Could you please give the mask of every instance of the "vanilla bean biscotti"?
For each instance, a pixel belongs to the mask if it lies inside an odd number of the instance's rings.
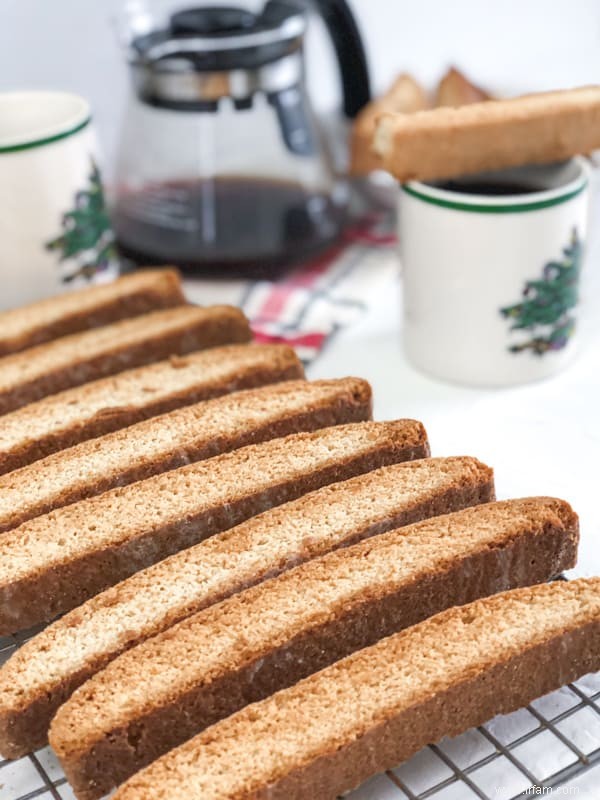
[[[504,590],[544,581],[575,565],[578,537],[577,517],[566,503],[547,498],[533,498],[474,507],[398,529],[324,556],[238,594],[175,625],[171,629],[126,652],[77,690],[58,712],[50,729],[50,741],[78,798],[94,800],[172,748],[249,703],[261,699],[358,650],[449,607]]]
[[[362,422],[293,435],[250,446],[141,481],[65,507],[36,518],[0,536],[0,633],[12,632],[53,618],[128,576],[168,556],[238,524],[248,518],[322,486],[386,465],[428,456],[429,449],[423,425],[410,419],[384,423]]]
[[[192,306],[179,307],[150,313],[58,339],[3,358],[0,365],[0,414],[7,413],[44,397],[93,380],[169,357],[223,344],[245,342],[251,338],[248,322],[240,310],[230,306],[213,306],[204,308]]]
[[[0,475],[13,471],[61,450],[181,407],[237,391],[304,377],[302,364],[292,348],[282,344],[240,344],[213,348],[178,356],[86,384],[45,398],[3,416],[0,426]]]
[[[419,460],[391,465],[315,491],[266,512],[136,574],[71,611],[24,644],[0,670],[0,754],[14,758],[46,745],[49,723],[60,705],[86,680],[122,652],[168,628],[183,619],[239,591],[336,548],[345,547],[363,539],[425,518],[494,500],[493,471],[473,458],[456,457]]]
[[[141,270],[108,283],[84,288],[0,313],[0,356],[12,354],[63,336],[98,327],[156,310],[182,305],[185,301],[178,273],[175,269]]]
[[[426,93],[419,83],[409,73],[402,73],[394,81],[387,91],[381,96],[374,99],[360,110],[353,123],[350,140],[350,173],[356,176],[368,175],[373,170],[381,169],[381,164],[377,156],[373,151],[373,138],[378,117],[385,112],[395,112],[410,113],[427,108],[430,104]]]
[[[131,778],[113,797],[119,800],[332,800],[376,773],[398,765],[429,743],[460,733],[499,714],[515,711],[533,700],[600,667],[600,578],[546,584],[513,590],[446,611],[345,658],[293,686],[248,707],[213,726]],[[77,795],[83,800],[88,796],[86,788]]]
[[[504,100],[491,100],[455,108],[444,107],[407,114],[384,113],[378,120],[374,140],[374,149],[386,169],[401,181],[442,179],[484,171],[523,165],[556,162],[578,154],[588,153],[600,147],[600,86],[589,86],[576,89],[535,94]]]
[[[294,433],[370,419],[372,410],[371,389],[366,381],[355,377],[326,381],[292,381],[241,392],[182,408],[64,450],[0,478],[0,533],[52,510],[155,475],[241,447]]]

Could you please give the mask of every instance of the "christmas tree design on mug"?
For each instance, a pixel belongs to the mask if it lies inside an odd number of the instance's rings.
[[[99,272],[107,268],[116,255],[116,247],[105,200],[100,171],[96,163],[92,159],[90,167],[89,184],[75,195],[75,207],[62,216],[62,233],[52,240],[46,243],[46,249],[60,253],[60,262],[75,261],[75,269],[62,275],[63,284],[81,277],[91,280]]]
[[[540,279],[527,281],[522,292],[523,300],[515,304],[501,308],[500,312],[503,317],[512,321],[511,331],[523,330],[531,335],[520,343],[511,344],[508,348],[511,353],[530,351],[541,357],[548,352],[560,350],[566,346],[574,332],[576,323],[575,316],[571,313],[578,303],[579,295],[579,281],[582,261],[583,245],[575,228],[569,244],[563,250],[563,260],[549,262],[545,265]]]

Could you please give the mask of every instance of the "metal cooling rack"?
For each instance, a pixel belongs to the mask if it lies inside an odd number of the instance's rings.
[[[346,796],[346,800],[507,800],[532,796],[531,787],[549,790],[566,784],[600,762],[600,673],[595,673],[535,701],[531,705],[512,714],[498,717],[453,739],[444,739],[437,745],[428,746],[400,766],[373,778]],[[50,748],[15,761],[0,761],[0,800],[74,800],[74,796]],[[38,628],[15,636],[0,638],[0,665],[25,641],[37,632]]]

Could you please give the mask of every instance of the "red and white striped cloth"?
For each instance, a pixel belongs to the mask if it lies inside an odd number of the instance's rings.
[[[389,281],[397,269],[395,250],[396,239],[388,218],[370,215],[348,228],[340,242],[314,259],[299,266],[277,281],[258,281],[247,284],[240,302],[251,322],[256,341],[286,343],[294,347],[303,361],[310,362],[338,330],[354,322],[364,314],[369,304],[369,297],[383,280]]]
[[[198,279],[185,279],[185,292],[190,301],[200,304],[229,303],[242,307],[250,320],[256,341],[289,343],[306,364],[312,360],[339,330],[357,321],[365,312],[382,285],[392,285],[398,273],[398,262],[393,222],[388,215],[369,214],[347,228],[341,240],[326,251],[294,268],[278,280],[240,281],[213,281]]]

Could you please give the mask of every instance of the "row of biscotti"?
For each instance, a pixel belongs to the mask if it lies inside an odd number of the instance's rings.
[[[0,414],[5,414],[49,395],[104,377],[175,355],[181,355],[194,351],[223,344],[245,342],[250,339],[249,325],[241,310],[228,306],[199,307],[188,305],[148,313],[91,330],[66,336],[2,358],[0,364]]]
[[[56,713],[48,736],[71,784],[80,800],[96,799],[169,750],[253,702],[260,701],[355,652],[443,610],[503,590],[545,581],[574,564],[577,545],[576,517],[567,505],[560,501],[542,498],[480,505],[381,534],[307,562],[196,613],[116,658],[79,688]],[[293,729],[278,731],[280,740],[296,735]],[[337,712],[343,716],[347,705],[342,701]],[[239,767],[235,761],[228,766],[233,772]],[[320,507],[324,520],[328,520],[326,508]]]
[[[367,382],[357,379],[308,382],[286,378],[303,378],[303,368],[291,349],[283,346],[229,345],[154,364],[56,394],[3,416],[0,434],[4,470],[21,466],[0,479],[0,531],[15,530],[2,538],[3,566],[0,612],[0,628],[4,634],[49,619],[137,569],[247,516],[316,486],[384,464],[429,454],[423,427],[413,422],[345,429],[307,438],[300,436],[262,448],[251,448],[222,463],[214,461],[193,470],[174,470],[158,483],[147,483],[101,497],[92,507],[78,501],[236,448],[301,431],[309,431],[371,418],[371,392]],[[173,311],[171,320],[182,334],[193,313],[200,323],[198,335],[188,331],[192,348],[216,343],[202,329],[205,320],[223,323],[223,340],[234,339],[248,324],[235,309],[183,309]],[[27,360],[47,367],[59,348],[73,356],[92,340],[88,335],[74,335],[2,360],[4,374]],[[258,472],[256,481],[250,465],[246,470],[246,491],[235,500],[233,512],[227,513],[211,475],[217,471],[231,493],[251,457]],[[170,286],[177,277],[168,271],[144,283],[156,288],[164,278]],[[247,390],[210,401],[192,402],[268,382],[276,385]],[[109,325],[92,334],[106,340],[124,329]],[[193,481],[198,491],[181,509],[178,495],[187,491]],[[115,533],[115,512],[121,524],[119,549],[105,538]],[[67,300],[49,301],[47,311],[66,308]],[[132,321],[146,326],[157,321],[156,313]],[[168,326],[156,335],[168,352]],[[84,307],[86,297],[98,299],[99,289],[78,295]],[[193,517],[207,519],[190,532]],[[161,507],[151,520],[153,503],[162,499]],[[166,527],[157,529],[155,519],[161,515]],[[142,550],[132,558],[132,547]]]
[[[170,473],[161,484],[171,495],[171,504],[160,512],[171,512],[170,542],[166,531],[156,531],[148,520],[153,501],[162,494],[155,484],[144,485],[124,495],[118,491],[120,517],[130,523],[128,538],[122,537],[121,564],[105,564],[115,553],[101,534],[114,527],[114,498],[104,497],[91,509],[77,501],[213,455],[299,431],[311,431],[342,423],[371,419],[371,390],[365,381],[353,379],[309,383],[285,378],[303,378],[302,366],[291,349],[281,346],[231,345],[158,363],[53,395],[3,417],[4,468],[25,461],[25,465],[0,479],[0,530],[17,529],[2,541],[4,560],[0,620],[3,634],[52,617],[123,576],[177,548],[176,532],[192,541],[231,524],[223,513],[220,521],[209,518],[197,532],[189,532],[191,503],[179,514],[177,495],[190,486],[191,471]],[[233,521],[271,504],[292,497],[308,488],[385,463],[429,453],[423,430],[418,424],[407,422],[396,425],[344,431],[306,441],[301,437],[256,452],[256,466],[272,470],[271,461],[297,454],[297,462],[253,487],[251,469],[247,473],[247,492],[239,500]],[[238,463],[248,455],[243,454],[221,465],[213,462],[193,473],[198,492],[195,513],[220,513],[218,495],[206,503],[203,483],[213,490],[212,469],[219,470],[230,488],[237,480]],[[72,353],[81,346],[82,336],[70,336],[2,362],[6,372],[20,358],[46,363],[58,345]],[[191,401],[279,380],[279,384],[197,404]],[[211,317],[244,320],[232,309],[209,309]],[[190,311],[206,319],[206,310],[178,309],[185,324]],[[145,550],[138,560],[130,558],[128,548],[137,544]],[[140,422],[136,420],[182,404],[183,408]],[[158,545],[149,553],[148,536],[155,535]],[[192,346],[212,344],[199,335]],[[108,326],[98,333],[105,337],[116,327]],[[235,325],[223,338],[235,338]],[[156,314],[139,319],[156,321]],[[71,536],[71,549],[63,544]]]
[[[491,499],[493,490],[490,471],[471,459],[433,459],[382,470],[288,506],[247,523],[236,531],[185,551],[136,576],[65,617],[21,651],[4,670],[5,686],[14,686],[16,706],[5,705],[3,719],[4,749],[13,756],[42,743],[51,714],[78,684],[125,648],[158,632],[220,598],[288,566],[344,544],[414,520]],[[111,537],[115,518],[129,517],[128,536],[120,547],[158,532],[146,520],[146,508],[156,491],[156,479],[120,491],[118,504],[112,493],[47,516],[6,535],[4,596],[8,615],[18,614],[19,625],[32,623],[59,610],[65,610],[101,586],[82,581],[80,565],[92,557],[101,565],[106,549],[115,544]],[[247,449],[194,467],[193,481],[201,500],[189,498],[184,507],[160,508],[167,519],[178,511],[170,530],[176,533],[182,521],[189,522],[189,512],[206,509],[206,487],[214,490],[207,507],[217,514],[224,497],[231,506],[232,481],[242,478],[241,464],[245,465],[250,499],[266,485],[256,474],[262,465],[271,470],[281,453],[288,457],[287,470],[278,469],[279,485],[267,485],[280,502],[291,496],[289,488],[281,497],[281,482],[295,475],[305,481],[327,482],[379,464],[428,454],[423,432],[415,422],[365,424],[334,429]],[[159,477],[177,496],[183,485],[189,488],[193,470],[188,468]],[[219,494],[206,479],[214,471],[226,483]],[[565,551],[565,561],[544,568],[552,575],[569,565],[571,556]],[[294,522],[295,535],[288,541],[281,536],[282,524]],[[37,665],[39,681],[34,681],[29,670],[22,671],[23,661]],[[342,525],[332,532],[323,527],[324,514]],[[92,514],[94,519],[92,537],[80,532]],[[215,519],[210,525],[193,533],[199,539],[215,529]],[[31,709],[34,708],[38,739],[31,738]],[[115,572],[103,573],[101,578],[109,583],[115,580]],[[230,561],[235,568],[229,572],[221,566]],[[54,547],[57,553],[55,560],[46,560]],[[301,472],[293,460],[301,456]],[[9,627],[11,615],[2,621]],[[250,563],[243,565],[244,552]],[[64,654],[70,650],[74,662]],[[131,563],[121,568],[131,571]]]
[[[425,460],[382,469],[320,491],[255,518],[228,533],[187,550],[140,573],[72,612],[27,644],[2,670],[4,705],[1,719],[2,749],[13,756],[43,743],[51,716],[77,685],[123,651],[184,619],[190,619],[167,632],[165,642],[152,638],[147,646],[158,653],[155,667],[141,646],[122,657],[74,696],[57,718],[53,742],[80,797],[97,796],[160,753],[215,720],[207,713],[188,716],[192,691],[200,692],[195,702],[218,709],[216,719],[267,693],[378,637],[449,605],[511,586],[548,578],[573,565],[577,535],[577,519],[564,502],[542,499],[494,504],[385,536],[380,533],[417,519],[492,499],[491,471],[470,458]],[[370,465],[362,461],[359,472],[383,459],[394,461],[415,453],[421,435],[415,423],[362,423],[254,447],[208,462],[227,483],[221,495],[231,502],[231,482],[243,462],[255,473],[282,453],[302,456],[304,473],[320,468],[319,460],[310,460],[309,440],[327,445],[328,463],[341,478],[353,470],[348,458],[369,439]],[[244,593],[227,604],[213,608],[210,630],[198,610],[256,582],[330,550],[376,535],[364,548],[350,548],[341,557],[312,562],[280,582],[269,582],[256,590],[258,597]],[[268,665],[274,635],[317,639],[307,651],[285,652],[283,662]],[[207,682],[206,664],[197,657],[222,627],[235,635],[224,639],[213,667],[221,669],[220,680]],[[248,639],[246,629],[256,630],[253,664],[260,663],[264,681],[259,681],[253,665],[246,677],[230,658],[249,655],[239,645]],[[94,702],[106,680],[118,690],[106,717],[98,714]],[[290,612],[300,591],[304,600],[311,600],[305,589],[313,583],[312,604],[295,622]],[[143,728],[145,749],[135,749],[127,760],[120,749]],[[132,681],[128,663],[140,674],[158,677],[157,685]],[[144,502],[136,484],[121,509],[130,513],[132,502]],[[81,721],[87,715],[102,744],[91,739]],[[161,702],[161,676],[166,676],[171,705]],[[132,713],[127,727],[112,724],[125,708]],[[136,697],[153,710],[149,721],[135,705]],[[389,450],[389,437],[395,433],[405,447]],[[324,620],[335,619],[336,629],[319,630]],[[59,513],[57,530],[72,536]],[[38,573],[33,584],[38,595],[45,579]],[[290,660],[305,666],[301,675],[289,668]],[[278,623],[267,611],[282,608]],[[407,575],[393,566],[404,563],[411,569]],[[175,681],[174,665],[180,665],[183,677]],[[53,569],[45,582],[55,589]],[[270,620],[275,627],[260,628],[263,620]],[[157,706],[165,715],[153,720]],[[269,502],[286,500],[276,493]],[[255,478],[254,491],[265,485]],[[64,731],[75,732],[75,744]],[[353,618],[361,624],[353,631]],[[183,658],[189,647],[191,660]]]
[[[362,379],[347,378],[309,382],[302,380],[285,381],[261,388],[244,390],[211,400],[192,404],[68,448],[0,477],[0,534],[50,511],[128,484],[247,445],[301,431],[314,430],[338,424],[369,419],[371,414],[371,389]],[[269,377],[274,380],[278,373],[274,366]],[[261,357],[266,358],[260,347],[255,348]]]
[[[226,537],[219,552],[219,539],[207,539],[260,513],[311,491],[385,466],[426,457],[430,452],[422,424],[405,419],[389,423],[361,422],[335,426],[252,445],[101,494],[37,517],[0,536],[0,630],[3,634],[52,619],[57,614],[76,608],[17,653],[3,668],[0,716],[2,720],[1,751],[14,757],[44,742],[52,714],[75,686],[128,646],[155,634],[206,604],[336,545],[335,538],[318,543],[317,527],[322,517],[315,518],[313,535],[290,539],[287,549],[269,554],[263,527]],[[372,490],[381,494],[382,511],[390,507],[389,521],[410,521],[493,497],[491,472],[468,459],[457,463],[417,461],[413,470],[380,476]],[[338,419],[370,414],[370,393],[365,382],[350,379],[358,395],[337,393]],[[41,652],[48,652],[43,639],[55,642],[54,657],[45,665],[28,655],[40,641]],[[385,527],[376,509],[363,523],[362,537]],[[281,530],[286,514],[273,518],[272,544],[283,545]],[[304,410],[306,422],[322,419],[323,403]],[[349,485],[337,505],[340,513],[360,488]],[[134,577],[77,609],[79,604],[138,571]],[[320,384],[294,384],[302,400],[306,396],[305,387],[319,388]],[[57,679],[38,693],[40,677]],[[397,481],[400,492],[397,501],[388,495]],[[353,539],[350,534],[339,533],[341,545]],[[331,493],[320,498],[324,507],[331,505]],[[259,559],[243,565],[243,554]],[[363,489],[365,500],[369,499],[369,484]],[[141,570],[161,561],[146,574]],[[240,393],[254,395],[270,389]],[[15,683],[15,668],[22,676]],[[31,673],[39,667],[37,681]],[[11,685],[17,690],[11,701]],[[226,563],[232,572],[223,573]]]
[[[124,651],[203,609],[235,593],[328,552],[419,520],[494,499],[492,471],[472,458],[425,459],[401,463],[407,456],[425,454],[417,427],[412,448],[400,442],[410,431],[406,423],[363,423],[307,436],[288,437],[280,448],[278,443],[242,451],[241,456],[259,466],[266,456],[288,452],[292,460],[302,456],[301,470],[292,466],[280,471],[279,488],[268,497],[275,507],[223,533],[215,535],[129,577],[74,609],[24,645],[0,672],[3,702],[0,717],[0,751],[14,757],[44,744],[52,715],[78,685]],[[295,474],[300,485],[294,490],[298,495],[310,480],[322,488],[285,503],[294,494],[291,488],[281,492],[281,482]],[[212,459],[217,475],[230,483],[240,459],[234,458],[227,461]],[[45,581],[52,591],[52,576],[39,573],[33,585],[37,592]],[[209,534],[215,523],[202,531]],[[309,479],[311,470],[320,474]]]
[[[218,630],[235,631],[233,645],[226,635],[212,667],[220,670],[220,681],[207,681],[206,664],[197,660],[204,623],[193,611],[302,560],[301,542],[310,557],[413,519],[491,498],[491,472],[470,459],[424,461],[403,466],[404,474],[412,477],[412,491],[397,495],[395,507],[389,505],[392,487],[401,475],[382,470],[314,498],[269,513],[246,524],[251,533],[236,531],[182,553],[131,579],[59,621],[8,664],[4,672],[7,702],[2,734],[17,748],[34,736],[43,736],[51,715],[81,681],[126,648],[192,614],[191,618],[161,636],[149,641],[150,657],[141,645],[125,655],[74,695],[57,717],[53,742],[80,797],[97,796],[162,752],[253,699],[261,697],[405,624],[453,603],[510,586],[545,579],[573,565],[577,530],[575,515],[561,502],[539,500],[484,506],[453,523],[446,518],[421,526],[372,541],[367,549],[346,551],[338,564],[313,562],[279,583],[269,582],[256,590],[258,598],[244,593],[221,607],[215,607],[203,641],[219,641]],[[308,441],[326,443],[329,458],[336,442],[343,442],[342,458],[348,461],[351,433],[397,434],[411,454],[415,455],[423,436],[415,423],[368,423],[306,435],[243,450],[199,466],[214,465],[227,483],[215,510],[232,497],[231,479],[238,478],[243,463],[249,476],[273,465],[284,451],[291,458],[300,446],[305,472],[319,466],[306,461]],[[314,578],[318,577],[312,596],[324,616],[318,617],[308,608],[295,619],[284,613],[277,626],[268,609],[287,608]],[[246,685],[239,661],[230,663],[236,653],[249,657],[240,646],[239,631],[248,625],[257,635],[252,643],[255,658]],[[115,701],[104,716],[97,713],[95,702],[105,685],[116,687]],[[394,584],[384,566],[405,561],[417,571]],[[145,502],[138,489],[153,480],[132,486],[121,511],[131,512],[133,504]],[[290,635],[309,649],[294,653],[271,638]],[[145,744],[124,758],[122,748],[142,730]],[[140,696],[140,680],[132,681],[128,665],[141,674],[158,677],[156,686],[149,680]],[[300,537],[278,550],[283,522]],[[438,594],[427,604],[432,589],[431,572],[444,565]],[[216,717],[198,712],[189,728],[189,707],[195,702],[201,708],[218,709]],[[238,571],[235,557],[246,552],[252,563]],[[161,699],[161,677],[169,673],[167,702]],[[57,511],[58,529],[69,538],[64,515]],[[254,664],[266,664],[263,682],[257,680]],[[271,655],[283,651],[284,663],[267,664]],[[286,667],[290,659],[305,666],[300,674]],[[108,511],[114,522],[114,505],[101,503],[100,513]],[[45,579],[38,572],[33,583],[37,594]],[[325,522],[341,525],[332,538]],[[380,454],[381,439],[376,436],[372,456]],[[415,578],[420,578],[422,595],[414,595]],[[321,628],[324,620],[334,621],[337,628]],[[248,606],[258,609],[258,617],[247,616]],[[55,587],[55,568],[45,580]],[[183,677],[167,672],[179,664]],[[106,528],[96,544],[106,545]],[[81,721],[88,716],[91,722],[91,733]],[[405,609],[414,607],[418,611],[412,619]],[[472,581],[473,571],[482,573],[480,581]],[[263,618],[272,621],[271,627],[261,628]],[[255,477],[252,490],[265,485]],[[442,559],[437,565],[431,553],[437,551]],[[312,543],[322,535],[321,550]],[[161,478],[179,477],[182,469]],[[191,661],[182,657],[191,646]],[[352,608],[352,597],[363,599]],[[125,725],[118,715],[129,714]],[[17,549],[17,565],[24,553]],[[6,553],[15,557],[14,545]],[[361,623],[353,630],[353,618]]]
[[[133,650],[84,686],[58,714],[52,741],[79,796],[95,798],[169,748],[250,701],[263,696],[398,628],[399,617],[407,625],[444,607],[503,588],[546,579],[574,564],[577,525],[573,513],[558,501],[533,500],[484,507],[450,522],[445,519],[369,543],[369,548],[345,551],[338,564],[313,562],[278,582],[269,583],[213,609],[209,623],[193,611],[279,570],[282,564],[297,563],[299,544],[327,534],[326,521],[367,509],[367,519],[350,515],[341,542],[330,542],[328,549],[386,529],[401,511],[384,504],[373,510],[373,497],[390,498],[390,471],[381,470],[325,496],[303,498],[299,521],[288,506],[246,523],[256,538],[246,542],[235,530],[224,538],[226,551],[218,552],[219,538],[188,550],[131,579],[64,618],[22,653],[27,663],[12,662],[6,674],[17,704],[3,722],[10,735],[28,728],[34,715],[38,731],[78,683],[126,648],[190,616],[161,637]],[[490,472],[470,459],[421,461],[403,467],[421,493],[444,474],[448,481],[442,494],[428,499],[425,515],[491,498]],[[297,531],[309,508],[314,515],[291,550],[270,553],[284,524]],[[422,575],[436,569],[433,542],[446,567],[438,594],[427,604],[433,586]],[[254,561],[254,574],[240,576],[238,569],[224,573],[223,566],[245,552]],[[240,630],[248,628],[258,634],[250,644],[253,663],[248,670],[242,669],[249,653],[240,647]],[[418,569],[394,584],[388,567],[405,561]],[[207,664],[197,658],[208,642],[216,642],[218,659]],[[402,511],[418,515],[419,497],[404,494]],[[260,623],[279,607],[286,613],[265,629]],[[122,638],[106,646],[106,635],[98,635],[101,624]],[[301,591],[304,614],[291,615],[289,611]],[[144,747],[126,747],[143,730]],[[421,579],[421,596],[409,591],[417,576]],[[107,705],[104,687],[116,689],[113,703]],[[316,573],[318,578],[311,597],[306,589]],[[264,680],[258,682],[254,664],[259,663]],[[211,546],[217,545],[217,560],[210,562]],[[283,651],[284,662],[267,662]],[[289,668],[290,663],[302,665],[300,673]],[[32,664],[38,675],[37,685],[30,673]],[[133,674],[149,676],[146,681],[132,679]],[[299,651],[281,645],[301,643]],[[481,572],[481,581],[472,581],[472,573]],[[329,441],[341,431],[325,432]],[[359,619],[359,629],[353,632],[352,621]],[[275,517],[269,538],[269,516]],[[75,663],[64,653],[76,653]],[[107,713],[98,714],[97,701]],[[219,668],[219,681],[210,672]],[[362,603],[351,604],[362,593]]]
[[[494,494],[489,470],[471,459],[440,459],[381,469],[279,508],[157,564],[101,594],[50,627],[8,663],[2,672],[2,746],[13,755],[43,743],[52,714],[77,686],[125,650],[133,647],[81,688],[61,710],[53,726],[53,742],[80,797],[95,797],[168,749],[254,699],[261,698],[375,640],[450,605],[504,588],[547,578],[574,563],[577,535],[576,519],[564,502],[542,499],[490,505],[381,536],[382,531],[435,514],[489,500]],[[364,381],[350,380],[285,384],[178,411],[48,458],[5,479],[6,503],[0,526],[21,526],[3,538],[9,560],[4,575],[5,622],[8,626],[71,607],[79,591],[85,599],[98,577],[110,586],[121,568],[128,574],[172,551],[236,523],[221,513],[237,499],[239,474],[245,495],[233,514],[255,514],[257,499],[270,507],[311,488],[386,463],[428,454],[423,432],[417,423],[365,424],[275,441],[161,476],[124,489],[123,503],[108,494],[89,501],[23,523],[44,511],[207,455],[300,429],[309,430],[370,415],[370,392]],[[166,531],[143,519],[138,509],[149,510],[154,489]],[[195,503],[165,502],[165,496],[191,490],[210,495]],[[220,603],[222,598],[316,556],[307,564]],[[124,538],[111,539],[108,526],[131,515]],[[95,706],[109,684],[117,691],[101,715]],[[376,538],[329,557],[323,553],[376,534]],[[143,550],[142,561],[123,565],[129,549]],[[193,655],[206,639],[214,645],[204,660]],[[217,516],[185,533],[205,510]],[[227,484],[221,494],[214,491],[213,472]],[[140,691],[133,676],[140,670],[148,676]],[[407,571],[398,575],[390,564],[406,561]],[[69,589],[91,577],[91,587]],[[472,581],[473,568],[483,571],[480,581]],[[293,533],[281,541],[282,523]],[[172,670],[166,690],[163,669]],[[283,453],[297,463],[283,466]],[[372,435],[367,459],[365,434]],[[393,437],[404,446],[388,447]],[[248,625],[253,635],[238,636]]]
[[[185,300],[177,270],[168,269],[142,270],[108,283],[77,290],[8,311],[0,312],[0,357],[19,352],[64,336],[107,325],[129,317],[133,317],[153,311],[184,305]]]
[[[190,353],[184,356],[173,354],[165,360],[123,372],[57,393],[2,416],[0,427],[0,475],[15,470],[61,450],[179,408],[240,390],[303,377],[302,364],[292,349],[284,345],[250,344],[225,345]]]
[[[177,272],[171,269],[138,272],[107,284],[73,292],[0,314],[0,475],[16,470],[66,448],[169,411],[239,389],[259,386],[287,379],[303,377],[303,368],[293,350],[284,346],[242,347],[252,338],[248,322],[240,310],[229,306],[196,307],[186,304]]]
[[[129,780],[113,797],[118,800],[332,800],[376,773],[392,767],[446,735],[456,735],[499,714],[517,710],[534,699],[600,667],[600,577],[517,589],[450,609],[345,658],[297,683],[237,712],[162,757]],[[142,726],[130,743],[129,750],[145,749],[145,730]]]
[[[409,420],[385,423],[365,422],[318,429],[266,441],[184,466],[53,510],[0,535],[0,635],[13,632],[53,618],[135,572],[261,512],[324,485],[385,465],[427,456],[430,451],[422,424]],[[361,405],[353,398],[337,409],[325,407],[331,421],[340,423],[358,415],[369,416],[369,405]],[[318,428],[325,402],[302,413],[306,428]],[[261,418],[272,416],[267,407]],[[246,430],[253,427],[253,421],[246,423]],[[293,425],[298,415],[289,415]],[[306,384],[318,390],[320,385]]]
[[[12,539],[4,538],[5,565],[0,625],[4,634],[51,616],[78,601],[60,596],[69,574],[83,565],[81,559],[52,559],[62,547],[62,515],[49,513],[79,500],[252,443],[372,417],[369,384],[357,379],[304,383],[302,366],[292,349],[279,345],[231,345],[183,355],[188,350],[248,338],[249,327],[241,312],[225,306],[199,310],[186,305],[167,312],[150,313],[111,326],[115,319],[184,303],[178,276],[170,269],[128,277],[107,286],[77,292],[1,315],[0,354],[30,346],[26,352],[1,359],[0,385],[20,401],[55,390],[59,385],[90,377],[169,354],[169,359],[53,394],[3,416],[0,428],[0,471],[11,473],[0,479],[0,532],[16,528]],[[334,438],[340,451],[328,460],[329,441],[292,444],[307,461],[282,475],[284,500],[297,490],[284,479],[305,481],[308,487],[323,484],[339,459],[341,476],[368,467],[371,456],[377,465],[390,458],[427,454],[425,439],[418,425],[405,424],[406,446],[401,446],[402,431],[390,431],[370,445],[368,430],[349,435],[346,465],[340,432]],[[81,598],[118,580],[119,574],[102,564],[107,545],[98,535],[94,552],[81,534],[74,548],[94,575],[89,588],[79,573]],[[251,513],[252,502],[269,504],[268,491],[259,496],[250,485],[237,513]],[[83,531],[94,527],[85,509],[76,505],[67,512]],[[106,525],[110,527],[113,508],[109,496],[90,512],[95,515],[109,514]],[[125,519],[128,509],[147,511],[138,506],[136,490],[121,503]],[[147,546],[143,516],[138,513],[138,528],[130,533]],[[173,474],[173,499],[191,476]],[[224,466],[224,480],[235,481],[235,460]],[[258,454],[265,464],[271,455],[281,458],[281,446]],[[195,476],[199,489],[210,475],[211,465]],[[190,522],[180,515],[170,522],[183,530]],[[71,335],[78,327],[104,326],[88,333]],[[197,402],[242,389],[247,390],[210,402]],[[140,564],[152,563],[159,556],[146,553]],[[39,516],[30,541],[30,528],[23,524]],[[323,475],[310,476],[311,466],[325,468]],[[27,600],[29,591],[37,596],[32,606]],[[150,498],[155,487],[148,486],[145,497]],[[28,546],[39,552],[29,559]],[[31,345],[54,338],[40,347]]]
[[[33,705],[33,710],[37,715],[38,723],[43,720],[43,717],[40,713],[39,705],[37,706]],[[354,394],[359,397],[360,393],[358,390],[360,388],[360,382],[355,382],[359,385],[354,387]],[[14,587],[11,586],[9,590],[12,595]],[[33,585],[37,588],[39,588],[40,583],[36,583]],[[62,517],[59,517],[59,527],[62,520]],[[351,405],[351,404],[346,406],[346,411]],[[134,495],[133,493],[132,496],[137,496],[137,491]],[[413,424],[413,430],[416,430],[415,426]],[[63,458],[64,460],[65,455],[69,455],[64,453]],[[129,625],[131,628],[131,621],[129,621]],[[415,441],[418,441],[418,434]],[[364,396],[364,388],[363,390],[363,398]],[[405,429],[406,427],[406,422],[404,425]],[[273,455],[271,451],[270,456],[272,456]],[[80,522],[83,521],[80,517]],[[410,430],[410,425],[408,429],[406,430]],[[19,553],[17,553],[17,558],[19,555]],[[29,710],[31,714],[31,707]],[[21,722],[23,718],[21,715]],[[212,404],[215,405],[220,405],[218,404]],[[40,578],[39,574],[37,577]],[[364,402],[363,404],[363,409],[364,407]],[[309,386],[308,384],[305,386]],[[47,580],[47,576],[46,574],[46,578]],[[42,581],[43,583],[43,579],[42,577]],[[423,454],[422,451],[421,454]],[[450,507],[452,507],[451,504]],[[337,431],[336,434],[338,433]],[[139,530],[138,533],[139,535]],[[52,570],[51,573],[52,575]]]
[[[142,271],[107,284],[74,292],[0,314],[0,414],[7,415],[48,396],[64,392],[57,405],[43,405],[6,418],[0,445],[0,471],[5,472],[68,445],[114,429],[127,422],[127,413],[110,397],[113,386],[107,381],[80,393],[68,394],[70,389],[164,359],[226,344],[248,342],[251,337],[248,322],[240,310],[230,306],[198,307],[186,304],[179,278],[174,269]],[[126,408],[133,402],[133,421],[181,405],[176,396],[192,389],[179,377],[170,392],[162,384],[162,378],[172,379],[176,360],[170,374],[167,366],[120,376],[113,388],[123,396]],[[88,401],[99,403],[106,403],[97,407],[95,419],[84,419],[80,430],[76,427],[78,406],[89,410]],[[71,422],[58,424],[61,401]],[[139,400],[145,391],[146,379],[154,396]],[[27,423],[35,419],[34,430],[28,434]]]

